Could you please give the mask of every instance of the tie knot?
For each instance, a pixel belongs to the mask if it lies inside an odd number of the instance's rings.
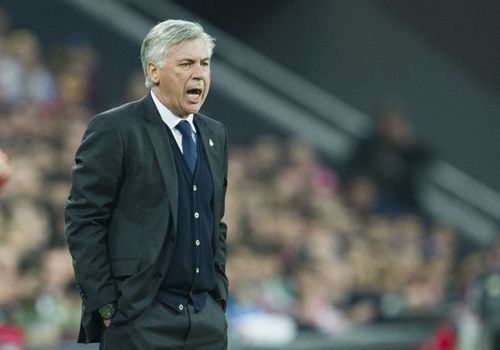
[[[176,127],[181,133],[183,136],[184,137],[192,137],[192,130],[191,126],[189,122],[184,120],[179,122]]]

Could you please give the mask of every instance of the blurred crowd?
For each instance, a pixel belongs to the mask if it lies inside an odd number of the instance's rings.
[[[230,310],[236,318],[242,316],[245,321],[252,312],[282,313],[292,317],[299,328],[315,329],[329,333],[343,332],[353,326],[392,318],[407,313],[434,310],[445,302],[448,289],[451,285],[456,261],[456,235],[452,227],[435,223],[430,224],[411,212],[397,209],[397,205],[380,204],[382,196],[374,179],[366,174],[354,176],[345,185],[332,168],[324,165],[312,149],[305,144],[294,141],[284,144],[270,137],[263,137],[252,145],[233,149],[230,160],[230,187],[228,192],[226,221],[231,228],[228,248],[230,252],[228,264],[232,302]]]
[[[79,328],[80,308],[79,294],[75,290],[71,260],[65,244],[63,210],[70,183],[70,169],[74,162],[74,155],[90,117],[100,108],[98,100],[101,83],[99,79],[99,56],[92,44],[90,38],[83,33],[71,33],[66,41],[44,52],[37,34],[28,30],[10,28],[8,13],[0,11],[0,349],[23,349],[26,345],[41,346],[56,344],[65,339],[74,340]],[[130,77],[131,85],[123,90],[124,99],[134,99],[146,93],[140,78],[138,83],[138,72],[133,72]]]
[[[227,197],[225,220],[229,226],[227,268],[230,281],[230,300],[228,312],[231,335],[247,339],[291,337],[301,328],[337,335],[356,326],[406,315],[434,312],[446,306],[450,296],[463,293],[466,286],[491,263],[490,255],[479,252],[459,257],[459,242],[454,227],[427,219],[419,214],[414,194],[414,173],[428,155],[412,142],[411,133],[401,114],[392,110],[383,117],[373,138],[361,145],[347,173],[342,175],[305,143],[261,135],[252,144],[232,145],[230,157],[230,181]],[[64,236],[63,206],[68,193],[74,155],[90,117],[100,109],[99,92],[102,86],[98,53],[85,33],[74,33],[49,52],[43,51],[36,33],[28,30],[10,28],[8,14],[0,10],[0,349],[22,349],[28,346],[50,346],[66,339],[74,340],[79,327],[80,299],[73,283],[73,271]],[[123,92],[123,101],[139,98],[146,92],[141,72],[133,72]],[[272,334],[261,326],[273,321]]]

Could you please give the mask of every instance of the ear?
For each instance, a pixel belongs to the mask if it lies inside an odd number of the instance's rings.
[[[148,76],[151,81],[156,85],[159,83],[159,70],[157,66],[152,63],[149,63],[147,69]]]

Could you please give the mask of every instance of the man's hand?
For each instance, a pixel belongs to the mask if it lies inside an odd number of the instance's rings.
[[[110,303],[103,306],[98,310],[103,320],[104,325],[108,328],[111,324],[111,319],[116,311],[116,303]]]

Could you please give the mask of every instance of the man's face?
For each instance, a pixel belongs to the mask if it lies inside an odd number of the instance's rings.
[[[162,103],[172,112],[180,117],[185,117],[192,113],[198,112],[204,102],[209,90],[210,82],[210,59],[208,53],[208,49],[205,43],[202,39],[192,39],[175,45],[168,48],[161,67],[153,64],[149,64],[148,69],[148,74],[151,81],[155,84],[152,89],[155,94]]]

